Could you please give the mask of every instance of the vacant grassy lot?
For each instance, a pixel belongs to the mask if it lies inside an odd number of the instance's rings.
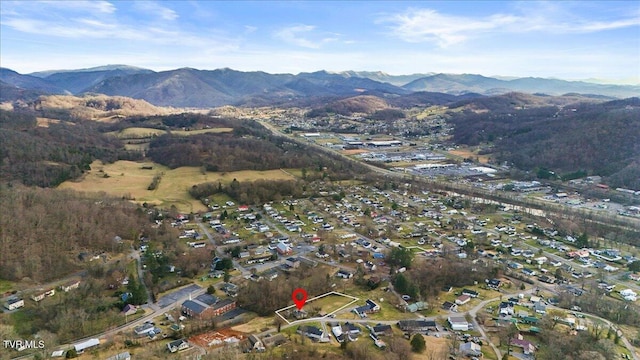
[[[13,283],[7,280],[0,279],[0,294],[2,294],[13,289]]]
[[[68,181],[61,184],[59,188],[70,188],[78,191],[95,192],[104,192],[110,195],[127,197],[139,203],[148,203],[168,208],[175,204],[179,211],[188,212],[196,212],[207,210],[198,200],[191,198],[188,191],[194,184],[219,181],[223,183],[231,182],[234,178],[240,181],[252,181],[258,179],[286,180],[295,178],[281,170],[225,172],[227,173],[207,172],[203,173],[199,167],[183,167],[175,169],[170,169],[164,166],[150,162],[117,161],[111,164],[104,164],[99,161],[95,161],[88,172],[78,181]],[[162,178],[156,190],[146,190],[156,174],[162,174]]]
[[[257,317],[246,323],[230,328],[236,331],[247,333],[252,333],[261,332],[266,328],[273,328],[275,327],[274,323],[275,317]]]
[[[462,148],[458,149],[449,151],[450,154],[463,158],[477,158],[480,163],[484,164],[488,163],[489,159],[490,158],[486,155],[479,155],[474,152],[470,149]]]
[[[328,314],[340,308],[353,301],[354,300],[343,296],[335,295],[330,295],[305,303],[305,310],[309,311],[309,310],[313,309],[314,311],[319,308],[318,312],[321,313]]]

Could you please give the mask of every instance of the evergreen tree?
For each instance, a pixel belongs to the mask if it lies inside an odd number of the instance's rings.
[[[410,342],[412,351],[418,353],[422,353],[426,348],[425,340],[424,339],[422,335],[423,334],[415,334],[411,340]]]

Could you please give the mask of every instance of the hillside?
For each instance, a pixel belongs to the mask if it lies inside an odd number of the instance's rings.
[[[554,101],[540,101],[540,97],[517,94],[512,95],[478,99],[452,105],[454,109],[463,110],[449,113],[450,120],[454,125],[453,141],[460,144],[492,146],[492,151],[498,161],[512,164],[518,168],[529,171],[550,170],[561,176],[583,170],[588,174],[604,176],[611,185],[640,189],[640,103],[640,99],[634,98],[605,102],[570,102],[571,98],[560,98]]]
[[[126,116],[153,115],[168,114],[178,112],[179,110],[172,108],[161,107],[155,106],[143,100],[136,99],[119,96],[110,97],[105,95],[95,94],[88,94],[80,97],[68,95],[63,95],[41,96],[37,101],[33,103],[34,108],[44,117],[52,117],[61,120],[90,120],[113,121]],[[47,116],[52,112],[52,116]]]
[[[113,96],[124,96],[144,100],[158,106],[189,107],[207,108],[225,105],[246,106],[309,106],[316,107],[327,102],[359,95],[373,95],[386,99],[399,99],[401,104],[411,104],[413,100],[401,101],[404,97],[416,92],[427,94],[444,93],[450,95],[496,95],[515,91],[559,95],[568,93],[601,95],[610,97],[621,98],[637,95],[640,91],[640,86],[598,84],[554,79],[529,78],[501,79],[471,74],[429,74],[391,75],[380,72],[350,71],[335,73],[324,71],[296,74],[271,74],[259,71],[245,72],[230,69],[202,70],[186,68],[158,72],[121,65],[114,65],[87,69],[41,72],[30,75],[23,75],[8,69],[0,70],[0,81],[4,82],[2,101],[9,101],[33,98],[31,91],[44,94],[71,94],[98,93]],[[438,100],[430,103],[441,103],[449,100]],[[16,89],[7,88],[14,85]]]
[[[19,89],[35,91],[50,94],[63,94],[66,92],[61,88],[46,80],[33,76],[20,74],[10,69],[0,67],[0,81],[6,84],[11,85]],[[7,95],[3,95],[4,98]]]
[[[467,74],[458,75],[452,74],[437,74],[417,79],[403,86],[406,89],[413,91],[425,91],[440,92],[452,94],[461,94],[469,92],[474,92],[485,95],[496,95],[514,91],[529,93],[542,93],[550,95],[560,95],[568,93],[591,94],[603,95],[612,97],[621,98],[636,96],[640,93],[640,86],[622,85],[610,85],[590,83],[579,81],[568,81],[556,79],[532,78],[520,78],[509,80],[503,80],[479,75]]]

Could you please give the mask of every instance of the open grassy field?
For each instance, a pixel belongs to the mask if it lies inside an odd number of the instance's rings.
[[[233,330],[242,332],[247,333],[254,333],[261,332],[266,328],[275,328],[274,321],[274,317],[257,317],[248,322],[231,328]]]
[[[412,359],[418,360],[421,359],[427,360],[434,359],[445,359],[449,351],[449,340],[445,338],[437,338],[433,336],[423,336],[425,341],[426,347],[425,351],[421,354],[417,353],[412,353]]]
[[[264,179],[285,180],[295,178],[281,170],[224,172],[226,173],[208,172],[203,173],[199,167],[185,167],[170,169],[164,166],[150,162],[117,161],[111,164],[104,164],[99,161],[95,161],[88,172],[78,181],[66,181],[58,187],[88,192],[104,192],[110,195],[127,197],[139,203],[148,203],[168,208],[175,204],[179,211],[188,212],[206,211],[206,208],[197,200],[190,197],[188,190],[195,184],[209,182],[219,182],[226,183],[231,182],[234,178],[240,181],[253,181],[257,179]],[[156,174],[163,174],[157,190],[146,190]],[[142,169],[150,166],[150,170]]]
[[[160,129],[140,127],[131,127],[115,132],[108,133],[119,138],[145,138],[155,136],[159,136],[167,133],[168,131]],[[234,129],[225,127],[226,128],[214,128],[194,130],[170,130],[171,134],[182,136],[194,135],[206,133],[217,133],[230,132]]]
[[[305,310],[309,311],[311,309],[318,310],[318,313],[328,314],[335,311],[353,301],[354,300],[347,297],[337,295],[330,295],[308,302],[305,306]]]
[[[447,151],[451,154],[462,158],[477,158],[480,163],[484,164],[488,163],[489,159],[490,158],[486,155],[479,155],[472,151],[471,149],[459,148],[459,149]]]

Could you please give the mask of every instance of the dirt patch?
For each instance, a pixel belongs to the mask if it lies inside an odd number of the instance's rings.
[[[426,360],[437,359],[445,359],[449,351],[449,343],[448,339],[444,338],[438,338],[431,336],[423,336],[425,340],[426,350],[421,354],[412,353],[412,359],[422,359]]]
[[[458,149],[456,150],[452,150],[448,151],[450,154],[461,157],[466,158],[477,158],[479,162],[483,164],[487,164],[489,160],[489,156],[485,155],[479,155],[467,149]]]
[[[196,335],[187,340],[202,347],[210,347],[223,346],[229,344],[237,343],[245,339],[249,336],[242,332],[237,331],[230,329],[218,329],[218,330]]]
[[[353,149],[349,150],[342,150],[341,153],[345,155],[355,155],[363,153],[367,153],[369,152],[368,150],[360,149]]]

